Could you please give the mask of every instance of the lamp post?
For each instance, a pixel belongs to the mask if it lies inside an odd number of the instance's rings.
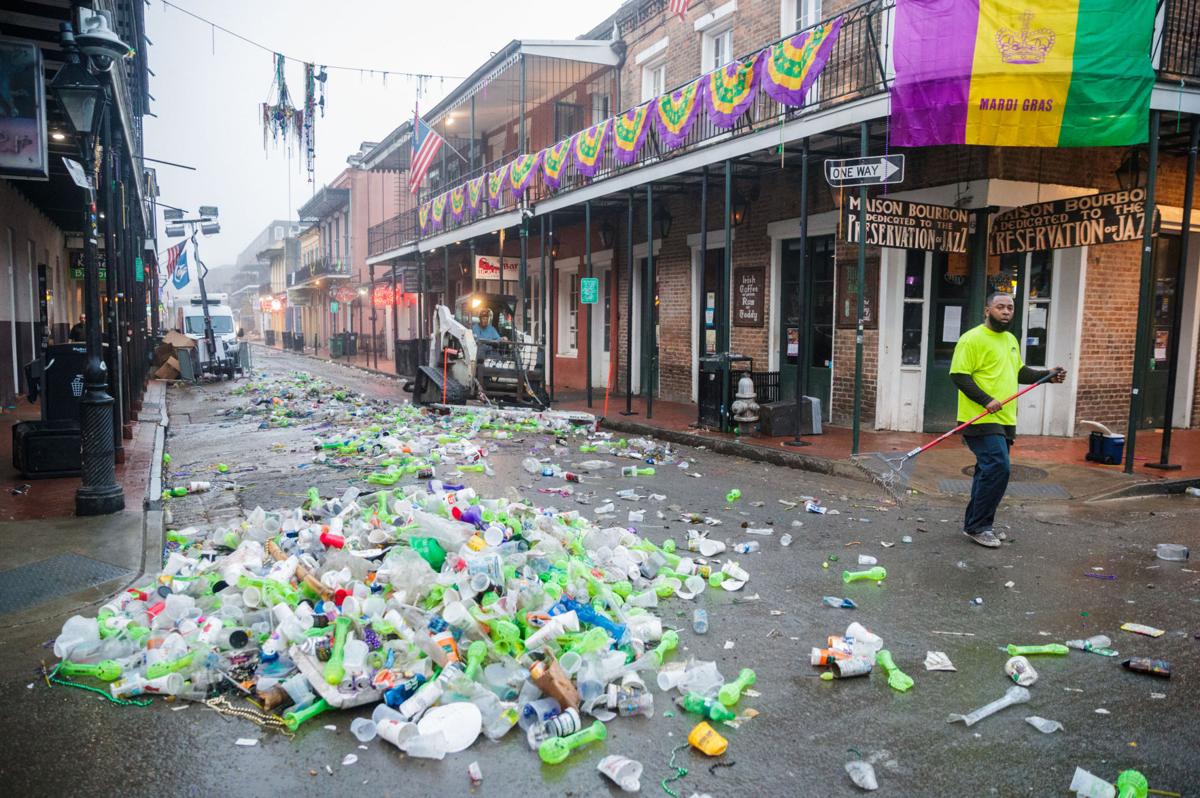
[[[114,399],[107,393],[107,370],[101,355],[99,280],[97,256],[97,213],[94,188],[97,138],[107,104],[107,94],[103,86],[87,67],[76,43],[71,23],[62,23],[61,36],[66,62],[56,75],[51,86],[80,140],[84,168],[88,181],[85,191],[84,218],[84,266],[85,334],[87,357],[84,373],[85,391],[81,401],[81,484],[76,493],[76,514],[82,516],[109,514],[124,509],[124,493],[115,476],[113,428]]]

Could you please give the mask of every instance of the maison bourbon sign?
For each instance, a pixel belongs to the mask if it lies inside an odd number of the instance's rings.
[[[765,269],[761,267],[741,267],[733,270],[733,298],[734,302],[733,325],[740,327],[761,327],[764,319]]]
[[[1135,188],[1129,190],[1082,196],[1016,207],[993,218],[989,235],[989,256],[1096,245],[1143,239],[1145,219],[1145,188]]]
[[[969,233],[969,213],[966,209],[880,197],[868,198],[865,216],[866,245],[873,246],[955,253],[966,252]],[[842,212],[842,230],[844,241],[859,244],[860,224],[862,218],[860,197],[852,195],[845,197]]]

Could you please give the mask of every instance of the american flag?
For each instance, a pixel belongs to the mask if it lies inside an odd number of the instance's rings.
[[[426,124],[421,119],[418,112],[414,114],[413,151],[409,174],[410,193],[416,193],[443,142],[442,138]]]
[[[184,253],[184,247],[187,246],[187,241],[182,241],[167,250],[167,276],[174,280],[175,274],[175,264],[179,264],[179,258],[180,254]]]
[[[676,15],[682,18],[686,15],[689,3],[689,0],[669,0],[668,5],[668,11],[672,14]]]

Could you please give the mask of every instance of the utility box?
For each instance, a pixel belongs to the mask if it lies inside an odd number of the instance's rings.
[[[763,405],[760,410],[760,431],[765,435],[771,437],[793,436],[796,432],[795,421],[796,404],[794,399],[788,399]],[[816,397],[806,396],[802,398],[800,435],[822,435],[822,409],[820,399]]]

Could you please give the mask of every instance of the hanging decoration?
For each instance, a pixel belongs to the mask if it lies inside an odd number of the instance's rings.
[[[466,185],[459,185],[449,191],[449,208],[452,221],[456,222],[461,222],[465,215],[466,209]]]
[[[432,199],[430,215],[431,219],[431,228],[436,229],[442,227],[445,215],[446,206],[447,206],[448,193],[443,193]]]
[[[305,91],[303,126],[303,134],[308,181],[313,183],[315,176],[315,147],[314,128],[317,104],[316,97],[316,73],[314,65],[310,63],[304,63]]]
[[[619,164],[627,165],[635,161],[643,145],[650,126],[650,102],[617,115],[613,122],[613,147],[615,159]]]
[[[767,48],[762,70],[762,90],[779,104],[790,106],[803,106],[806,94],[814,83],[827,62],[843,23],[843,17],[837,17]]]
[[[488,200],[490,205],[494,210],[499,209],[503,201],[504,190],[506,189],[508,172],[511,164],[506,164],[497,170],[487,174],[487,186]]]
[[[748,62],[736,60],[704,76],[706,107],[710,121],[718,128],[731,128],[752,103],[756,95],[761,74],[761,66],[766,50],[762,50]]]
[[[579,173],[586,177],[593,177],[599,170],[605,142],[612,122],[611,118],[573,135],[571,142],[571,149],[575,166]]]
[[[561,186],[561,182],[570,159],[572,139],[567,139],[544,149],[542,153],[543,184],[550,190],[556,190]]]
[[[418,224],[420,233],[425,234],[429,229],[431,209],[431,202],[424,202],[418,208]]]
[[[528,187],[532,184],[533,178],[537,173],[542,157],[542,151],[533,154],[521,155],[515,158],[509,169],[509,182],[514,195],[518,196],[524,193]]]
[[[394,295],[391,284],[386,283],[375,285],[372,292],[372,302],[374,306],[379,308],[390,307],[394,302]]]
[[[466,212],[469,217],[474,218],[480,211],[484,200],[485,190],[485,182],[488,175],[485,174],[466,182]]]
[[[674,91],[659,97],[654,103],[655,121],[661,143],[668,149],[673,149],[683,144],[698,115],[704,78],[700,78]]]
[[[285,59],[282,54],[274,53],[274,77],[267,96],[275,101],[261,104],[261,122],[263,129],[263,139],[264,151],[267,147],[268,137],[276,143],[283,141],[285,146],[293,135],[297,141],[303,139],[304,123],[304,112],[293,107],[284,72]]]

